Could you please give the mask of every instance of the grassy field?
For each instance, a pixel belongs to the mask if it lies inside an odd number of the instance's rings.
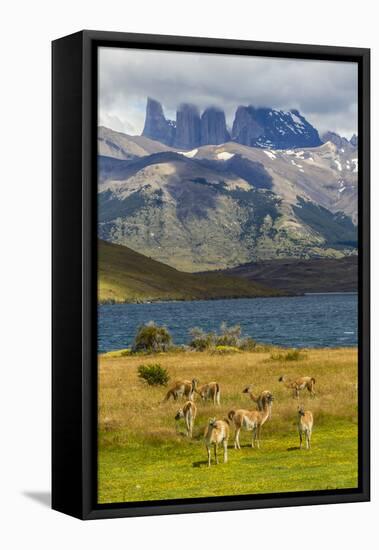
[[[226,276],[220,273],[196,274],[182,272],[160,262],[153,260],[126,247],[98,240],[99,266],[99,298],[100,303],[109,302],[127,302],[163,300],[186,300],[247,297],[278,296],[285,294],[281,291],[269,289],[262,284],[231,276]]]
[[[299,361],[285,361],[283,356],[266,352],[245,352],[223,355],[194,352],[170,353],[148,356],[121,356],[117,353],[99,356],[99,503],[149,500],[345,488],[357,487],[357,348],[340,349],[305,350]],[[229,463],[207,468],[206,452],[202,437],[209,417],[224,418],[231,408],[255,408],[255,404],[241,390],[249,383],[253,383],[257,391],[270,389],[275,397],[271,419],[263,426],[261,449],[251,449],[251,432],[242,432],[240,452],[233,449],[233,428],[229,445]],[[218,409],[197,399],[198,411],[192,441],[185,436],[184,422],[175,423],[174,416],[180,404],[172,401],[161,403],[166,391],[164,387],[149,387],[137,377],[137,366],[147,363],[159,363],[169,371],[171,380],[196,377],[203,383],[215,380],[221,384],[221,405]],[[292,377],[306,375],[315,376],[317,397],[313,399],[303,393],[299,402],[314,413],[314,428],[311,451],[299,450],[299,440],[296,427],[298,403],[277,379],[283,374]]]

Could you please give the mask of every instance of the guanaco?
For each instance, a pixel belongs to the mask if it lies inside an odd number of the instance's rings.
[[[303,436],[305,436],[306,444],[306,448],[309,449],[311,448],[311,440],[313,425],[313,415],[311,411],[304,411],[304,407],[298,407],[298,429],[300,440],[300,449],[302,448]]]
[[[184,417],[187,430],[187,436],[192,438],[193,427],[197,412],[197,408],[194,402],[190,400],[185,403],[183,407],[178,410],[175,416],[175,420],[179,420]]]
[[[189,400],[193,400],[194,392],[196,388],[198,381],[195,377],[192,381],[184,380],[176,381],[168,391],[164,399],[166,401],[173,397],[174,400],[176,400],[180,397],[185,397]]]
[[[244,388],[242,393],[247,393],[254,402],[257,403],[257,407],[259,411],[263,411],[263,401],[266,397],[266,399],[271,395],[272,395],[270,391],[266,390],[262,391],[260,394],[256,395],[253,394],[253,386],[254,385],[250,384],[248,386]]]
[[[201,397],[204,400],[212,399],[215,406],[216,404],[220,406],[220,385],[216,382],[210,382],[210,383],[202,385],[195,390]]]
[[[214,448],[215,462],[218,465],[218,459],[217,452],[219,443],[223,445],[223,460],[225,464],[228,460],[227,446],[230,432],[229,424],[229,420],[216,420],[216,418],[210,418],[204,434],[205,443],[207,451],[208,459],[208,466],[211,467],[211,450],[212,444]]]
[[[293,398],[299,398],[300,390],[307,389],[313,398],[316,395],[314,390],[315,382],[315,378],[311,377],[300,377],[296,379],[287,381],[286,376],[282,376],[279,378],[279,382],[283,382],[288,388],[293,390]]]
[[[253,449],[255,441],[259,449],[260,445],[260,440],[261,428],[270,416],[272,404],[274,398],[271,394],[263,399],[263,411],[258,411],[254,410],[252,411],[241,409],[235,411],[231,410],[228,414],[228,418],[232,421],[235,427],[235,434],[234,445],[235,449],[240,449],[240,431],[243,429],[253,432],[251,445]]]

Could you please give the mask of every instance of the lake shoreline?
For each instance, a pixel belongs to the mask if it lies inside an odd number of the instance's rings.
[[[308,296],[341,295],[357,295],[358,291],[335,291],[331,292],[315,292],[291,293],[279,295],[255,296],[224,296],[204,298],[200,299],[196,297],[192,298],[186,298],[180,299],[176,298],[154,299],[141,299],[120,301],[112,300],[100,300],[97,302],[98,306],[111,305],[136,304],[147,304],[174,303],[206,301],[231,300],[245,300],[247,299],[252,300],[261,299],[284,298],[292,298]]]
[[[254,341],[273,346],[298,348],[315,347],[334,347],[355,345],[357,342],[358,296],[350,294],[326,294],[288,297],[240,298],[219,300],[163,301],[138,304],[133,303],[98,306],[98,349],[103,352],[130,347],[140,326],[150,322],[166,327],[172,337],[174,345],[185,345],[190,343],[192,329],[199,328],[206,333],[218,333],[223,322],[230,327],[238,325],[241,329],[242,337],[251,337]]]
[[[131,352],[131,348],[121,348],[97,353],[98,358],[104,358],[113,359],[125,357],[136,358],[148,358],[182,356],[188,354],[196,354],[200,359],[202,355],[227,356],[234,355],[241,356],[254,353],[259,354],[268,352],[268,350],[258,349],[257,351],[251,350],[240,350],[237,352],[232,352],[219,354],[210,350],[201,351],[197,351],[194,349],[174,349],[163,352],[155,352],[147,353],[137,352],[135,353]],[[314,352],[333,352],[358,350],[358,345],[346,346],[302,348],[297,348],[264,344],[257,342],[257,348],[271,348],[270,352],[286,352],[295,349],[304,354]]]

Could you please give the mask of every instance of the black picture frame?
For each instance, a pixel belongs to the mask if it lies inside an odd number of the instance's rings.
[[[257,42],[189,37],[150,35],[95,31],[82,31],[52,42],[52,117],[53,242],[52,345],[52,508],[81,519],[89,519],[228,510],[368,501],[370,497],[370,50],[360,48]],[[97,172],[96,156],[97,150],[97,48],[104,45],[131,48],[284,57],[288,58],[351,61],[358,62],[359,100],[359,137],[358,154],[359,164],[358,231],[359,253],[359,390],[359,488],[351,489],[193,499],[100,505],[96,502],[97,464],[97,306],[96,188]]]

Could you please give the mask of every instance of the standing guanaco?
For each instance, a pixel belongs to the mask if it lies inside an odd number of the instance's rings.
[[[187,436],[192,438],[193,427],[197,412],[197,408],[195,404],[191,399],[185,403],[183,407],[178,410],[175,416],[175,420],[178,420],[184,417],[187,430]]]
[[[299,399],[300,391],[306,388],[313,397],[316,395],[314,390],[315,382],[315,378],[306,376],[307,377],[300,377],[296,379],[287,381],[286,376],[282,376],[279,378],[279,382],[283,382],[286,387],[293,390],[293,397]]]
[[[235,411],[231,410],[228,414],[228,418],[234,423],[235,429],[235,434],[234,445],[235,449],[240,449],[240,431],[243,429],[253,432],[252,441],[252,446],[254,449],[254,441],[259,449],[260,445],[260,438],[261,428],[270,416],[273,398],[271,394],[263,399],[263,411],[258,411],[254,410],[252,411],[241,409]]]
[[[192,400],[198,381],[195,377],[192,381],[186,380],[180,380],[175,382],[168,391],[164,399],[166,401],[173,397],[174,400],[176,400],[180,397],[185,397],[189,400]]]
[[[210,383],[202,385],[195,390],[201,397],[204,400],[212,399],[215,406],[216,404],[220,406],[220,385],[216,382],[210,382]]]
[[[313,415],[311,411],[304,411],[304,407],[298,407],[298,429],[300,440],[300,450],[302,447],[303,439],[303,435],[305,436],[306,444],[306,448],[309,449],[311,448],[311,440],[313,425]]]
[[[211,448],[213,444],[214,449],[215,461],[218,465],[218,459],[217,452],[219,443],[223,445],[223,460],[225,464],[228,461],[227,446],[230,432],[228,420],[216,420],[216,418],[210,418],[204,434],[205,443],[207,451],[208,459],[208,466],[212,465],[211,464]]]
[[[270,391],[266,390],[262,391],[260,394],[256,395],[253,394],[253,386],[254,385],[250,384],[246,387],[245,387],[242,393],[247,393],[254,402],[257,403],[257,407],[259,411],[263,411],[263,400],[271,395],[272,395]]]

